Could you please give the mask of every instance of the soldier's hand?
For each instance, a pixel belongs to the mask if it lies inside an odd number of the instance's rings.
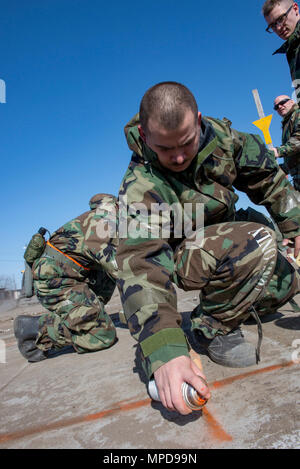
[[[290,249],[289,246],[287,252],[288,256],[292,253],[292,248],[293,246],[294,252],[294,257],[296,260],[300,252],[300,236],[298,236],[293,239],[294,240],[287,239],[283,239],[282,245],[284,246],[288,246],[290,245],[292,246]]]
[[[181,388],[183,382],[186,382],[194,387],[200,395],[207,399],[210,399],[210,393],[208,388],[199,377],[200,376],[206,380],[204,375],[188,356],[180,356],[168,362],[160,367],[154,374],[156,384],[162,404],[169,410],[178,412],[183,415],[189,414],[193,411],[185,405],[183,398]]]

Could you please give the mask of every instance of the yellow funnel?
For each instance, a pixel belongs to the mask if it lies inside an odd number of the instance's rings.
[[[272,141],[271,136],[269,130],[270,124],[272,119],[272,115],[269,115],[253,122],[254,125],[260,129],[263,133],[266,144],[272,144]]]

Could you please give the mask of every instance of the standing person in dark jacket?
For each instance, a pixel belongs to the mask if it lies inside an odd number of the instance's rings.
[[[265,30],[270,33],[273,32],[286,42],[282,45],[279,49],[275,51],[273,55],[279,53],[285,53],[288,61],[293,87],[295,88],[298,104],[300,100],[300,25],[299,21],[300,17],[298,4],[292,0],[268,0],[264,3],[262,11],[268,26]]]
[[[274,99],[274,108],[282,118],[282,144],[278,147],[274,148],[275,156],[284,159],[284,164],[280,167],[288,174],[290,174],[293,180],[293,184],[296,190],[300,192],[300,110],[298,105],[287,95],[280,95]]]

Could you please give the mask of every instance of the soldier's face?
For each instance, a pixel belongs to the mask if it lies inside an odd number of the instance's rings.
[[[291,109],[295,103],[294,102],[294,101],[287,96],[285,95],[280,95],[282,96],[278,96],[274,101],[274,106],[278,106],[276,110],[281,117],[284,117]],[[287,99],[289,99],[289,100],[285,102],[283,102]]]
[[[198,113],[198,118],[195,123],[195,115],[188,109],[182,122],[178,128],[174,130],[168,130],[164,129],[153,119],[149,118],[147,129],[145,133],[140,128],[140,132],[145,142],[157,155],[159,162],[163,167],[175,172],[181,172],[188,168],[194,158],[198,153],[200,138],[201,113]]]
[[[273,30],[282,40],[287,40],[294,31],[297,24],[299,20],[299,8],[296,2],[293,6],[287,15],[280,22],[280,17],[285,14],[291,5],[291,3],[287,1],[283,1],[282,3],[275,6],[268,16],[264,17],[268,25],[275,24],[279,18],[279,22]]]

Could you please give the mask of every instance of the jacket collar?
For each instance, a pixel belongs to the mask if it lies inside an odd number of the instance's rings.
[[[293,113],[299,109],[299,106],[295,103],[288,113],[283,117],[282,121],[282,125],[284,125],[287,120],[289,120],[289,119]]]
[[[294,31],[290,37],[284,43],[280,48],[275,51],[272,55],[274,55],[278,53],[287,53],[290,49],[294,49],[300,42],[300,20],[299,20]]]

